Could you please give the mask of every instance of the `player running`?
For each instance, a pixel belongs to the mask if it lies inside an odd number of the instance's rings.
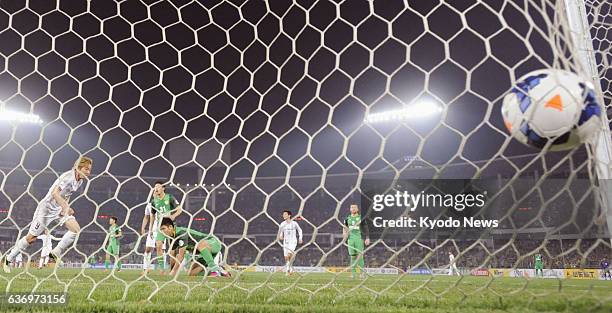
[[[110,260],[111,256],[113,256],[119,272],[121,269],[121,261],[119,258],[120,246],[119,239],[123,236],[122,232],[120,228],[117,224],[117,217],[113,216],[109,218],[109,223],[110,225],[107,236],[107,243],[105,261],[104,263],[105,267],[105,272],[108,272],[110,265]]]
[[[362,220],[357,204],[350,204],[350,215],[345,218],[343,230],[343,241],[348,239],[347,243],[349,255],[351,260],[352,276],[355,279],[358,266],[360,270],[360,277],[365,278],[364,269],[364,257],[363,252],[365,243],[366,246],[370,244],[369,234],[369,230],[366,222]],[[361,238],[363,233],[365,241]]]
[[[535,263],[534,261],[535,269],[535,275],[537,278],[539,270],[541,277],[544,277],[543,270],[543,262],[542,255],[538,253],[538,254],[535,255]]]
[[[50,234],[48,230],[37,238],[42,241],[42,245],[41,254],[39,261],[38,268],[41,269],[48,265],[49,259],[49,255],[52,249],[53,249],[52,244],[52,240],[59,240],[61,239],[55,237]]]
[[[8,265],[20,252],[24,251],[41,235],[47,230],[49,225],[55,221],[67,228],[67,231],[53,250],[50,252],[49,257],[58,261],[64,252],[71,246],[80,230],[80,226],[73,215],[74,211],[69,204],[69,199],[72,194],[80,188],[83,182],[91,173],[93,163],[92,159],[85,157],[80,157],[75,164],[73,169],[61,175],[53,184],[47,194],[39,203],[36,209],[27,235],[18,240],[14,246],[2,262],[3,269],[6,273],[10,273],[10,269]]]
[[[145,218],[143,218],[143,226],[141,230],[144,235],[145,231],[144,226],[146,221],[150,216],[149,229],[149,236],[147,236],[147,240],[145,250],[144,264],[143,265],[144,273],[148,272],[151,256],[151,251],[153,244],[153,237],[154,239],[154,245],[156,249],[158,266],[161,270],[161,274],[165,275],[165,266],[163,248],[165,237],[163,233],[158,230],[163,218],[167,217],[174,221],[178,215],[182,214],[182,208],[176,198],[170,194],[166,193],[164,183],[157,181],[154,185],[153,198],[145,210]]]
[[[172,219],[166,217],[161,220],[160,230],[169,240],[171,262],[171,275],[176,275],[180,269],[181,265],[186,253],[191,253],[193,261],[189,271],[189,276],[195,276],[204,270],[208,272],[210,276],[231,276],[228,272],[224,271],[215,261],[215,257],[221,250],[221,243],[213,234],[206,234],[186,228],[180,227],[175,227]]]
[[[288,210],[284,210],[282,216],[284,220],[280,225],[279,230],[277,236],[279,241],[280,239],[283,243],[283,249],[284,257],[286,262],[285,271],[287,276],[291,275],[294,271],[293,266],[293,261],[295,257],[295,252],[298,242],[301,244],[303,243],[303,235],[302,230],[296,221],[292,221],[292,213]]]

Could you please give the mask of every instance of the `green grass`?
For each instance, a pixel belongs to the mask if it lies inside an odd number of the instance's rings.
[[[257,273],[237,273],[231,278],[212,278],[180,276],[175,279],[154,273],[140,278],[139,271],[127,270],[117,273],[105,273],[100,270],[77,270],[61,269],[57,271],[31,269],[27,272],[15,270],[9,275],[2,273],[0,280],[0,290],[11,292],[31,291],[36,285],[36,290],[42,292],[62,292],[66,287],[69,294],[69,305],[60,307],[32,307],[3,305],[0,312],[165,312],[352,312],[461,312],[612,312],[612,281],[572,280],[472,277],[374,275],[365,280],[353,280],[349,274],[310,274],[287,277],[281,274]]]

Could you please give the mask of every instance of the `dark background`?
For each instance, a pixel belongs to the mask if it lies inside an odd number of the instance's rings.
[[[555,17],[554,1],[421,1],[315,1],[311,0],[241,1],[113,1],[105,0],[27,1],[1,0],[0,5],[0,99],[5,108],[38,114],[46,122],[38,126],[0,122],[0,196],[0,223],[10,229],[12,238],[28,224],[36,205],[58,174],[69,169],[81,153],[94,158],[94,171],[86,192],[74,203],[80,223],[93,232],[106,228],[106,221],[95,216],[118,215],[137,230],[152,181],[158,179],[183,186],[168,189],[185,202],[193,202],[183,220],[211,230],[211,220],[216,218],[216,232],[242,234],[242,230],[274,232],[281,211],[289,207],[308,220],[307,230],[338,232],[349,203],[359,200],[359,181],[373,172],[416,178],[459,178],[509,176],[537,177],[545,172],[561,177],[590,174],[585,147],[567,153],[540,153],[509,138],[500,119],[501,100],[517,78],[533,70],[552,67],[579,70],[566,47],[565,33]],[[611,100],[610,42],[612,35],[604,21],[594,20],[594,8],[609,10],[609,3],[589,0],[589,13],[598,64],[607,107]],[[445,108],[441,116],[386,124],[368,125],[362,121],[367,113],[401,108],[419,101],[429,101]],[[214,192],[218,198],[214,206],[210,197]]]

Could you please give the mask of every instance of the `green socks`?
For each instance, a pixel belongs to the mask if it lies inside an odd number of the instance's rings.
[[[352,275],[354,278],[357,272],[357,268],[359,268],[359,272],[362,273],[363,273],[364,269],[364,263],[365,265],[364,259],[363,257],[355,256],[351,255],[350,257],[351,259],[351,263]]]
[[[363,273],[364,269],[364,263],[365,265],[364,258],[362,257],[360,257],[358,262],[358,266],[360,270],[360,273]]]
[[[206,263],[210,271],[219,271],[219,269],[217,265],[214,261],[214,259],[212,255],[210,250],[206,249],[202,249],[199,254]]]

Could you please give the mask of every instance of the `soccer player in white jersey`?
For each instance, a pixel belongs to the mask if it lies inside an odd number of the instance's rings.
[[[286,263],[286,267],[285,269],[286,275],[290,275],[294,272],[293,266],[293,262],[295,255],[295,251],[299,240],[299,244],[303,244],[303,237],[302,230],[299,225],[295,221],[291,220],[292,214],[290,210],[284,210],[282,216],[284,220],[279,226],[278,239],[283,242],[283,248],[284,256]]]
[[[41,269],[48,264],[49,259],[49,255],[53,247],[52,246],[52,240],[60,240],[60,239],[53,236],[48,232],[50,231],[45,231],[45,233],[39,236],[38,239],[42,241],[42,245],[41,254],[39,261],[38,268]]]
[[[82,183],[91,173],[93,163],[92,159],[85,157],[80,157],[75,164],[73,169],[61,175],[53,184],[46,195],[39,203],[36,209],[27,235],[18,240],[14,246],[2,262],[3,270],[7,273],[11,272],[9,265],[20,252],[24,251],[41,235],[47,230],[49,225],[53,222],[57,222],[67,228],[66,232],[54,249],[50,252],[49,257],[58,261],[64,252],[71,246],[80,230],[80,227],[74,216],[74,210],[70,207],[69,202],[70,196],[81,187]]]
[[[460,275],[459,271],[456,265],[455,258],[455,257],[450,250],[448,253],[449,261],[449,269],[448,276],[453,275],[454,272],[457,276],[461,276]]]

